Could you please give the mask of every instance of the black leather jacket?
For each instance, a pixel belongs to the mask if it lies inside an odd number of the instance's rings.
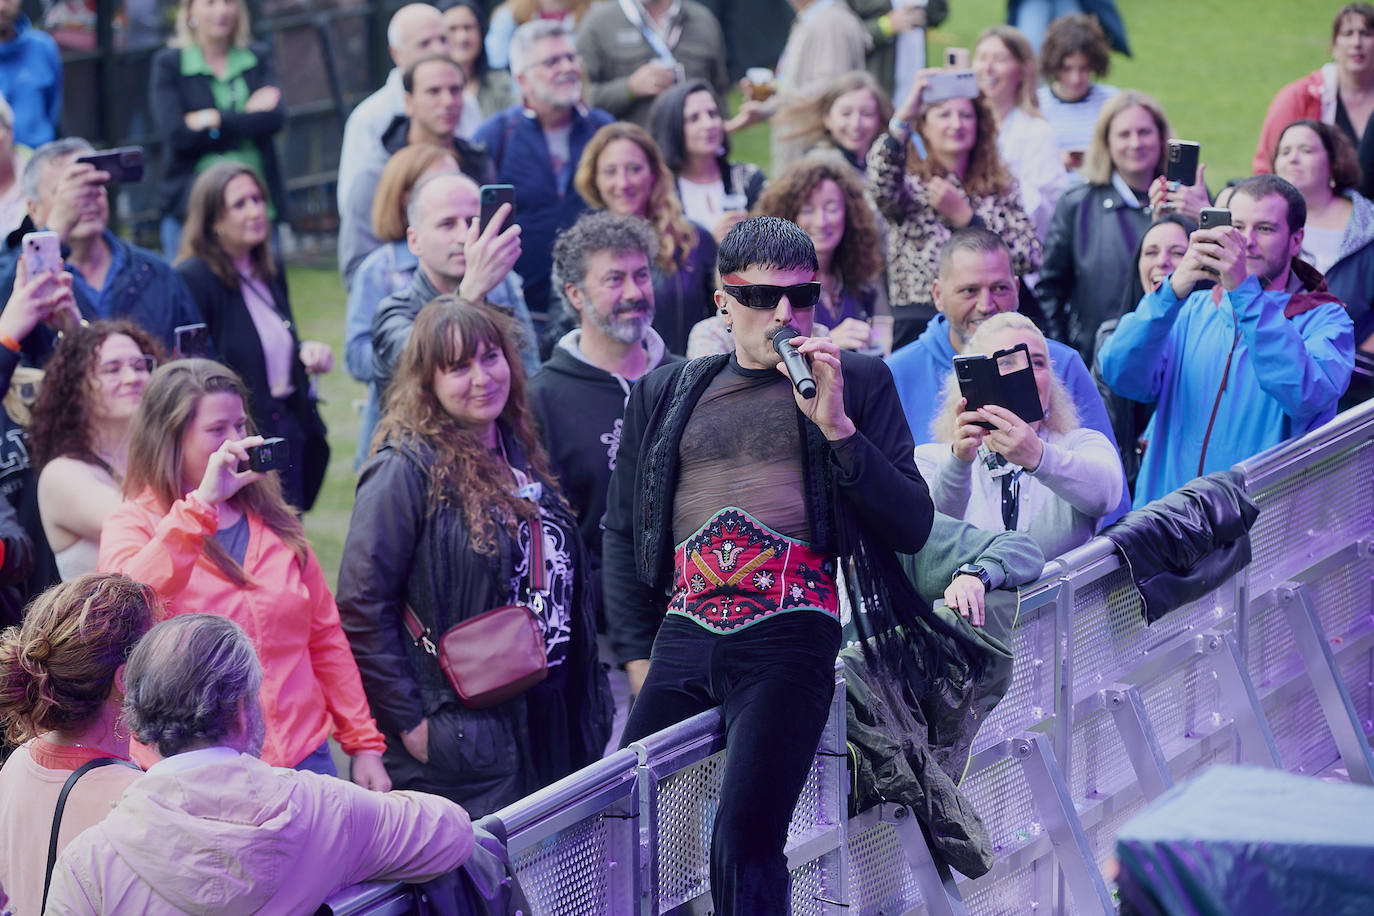
[[[565,662],[542,683],[510,701],[480,711],[462,707],[435,659],[407,637],[401,620],[405,605],[436,635],[463,620],[510,602],[518,546],[503,534],[496,556],[484,556],[472,548],[460,505],[433,503],[429,496],[429,454],[417,447],[399,448],[389,441],[363,466],[341,568],[337,597],[342,623],[351,644],[373,714],[389,745],[384,759],[395,786],[439,793],[463,805],[474,818],[491,812],[599,758],[609,737],[613,711],[605,672],[599,663],[577,525],[552,486],[545,486],[541,503],[570,535],[575,580],[570,644]],[[423,764],[406,752],[398,735],[417,726],[422,718],[429,721],[429,762]],[[514,437],[506,436],[507,451],[516,467],[525,463]]]

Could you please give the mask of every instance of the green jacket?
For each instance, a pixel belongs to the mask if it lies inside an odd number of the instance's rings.
[[[881,18],[892,11],[892,0],[845,0],[861,20],[870,39],[870,49],[866,61],[866,67],[879,81],[890,96],[894,92],[895,48],[895,36],[884,29],[880,23]],[[948,0],[930,0],[927,10],[927,28],[938,26],[948,16]]]

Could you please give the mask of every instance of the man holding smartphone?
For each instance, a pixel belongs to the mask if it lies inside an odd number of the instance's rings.
[[[1267,173],[1240,182],[1230,200],[1232,225],[1194,231],[1187,252],[1171,275],[1121,319],[1099,354],[1103,379],[1118,395],[1157,406],[1152,439],[1144,454],[1133,505],[1141,506],[1208,472],[1224,469],[1282,441],[1304,433],[1331,419],[1351,377],[1354,357],[1353,325],[1343,305],[1329,292],[1320,273],[1299,258],[1307,205],[1295,186]],[[1197,289],[1206,280],[1216,285]]]
[[[109,228],[109,205],[105,186],[111,175],[77,159],[95,151],[86,140],[66,137],[38,148],[25,168],[23,181],[32,228],[53,231],[62,245],[63,257],[72,276],[72,291],[82,318],[87,320],[123,318],[133,321],[157,337],[168,353],[173,352],[175,327],[203,322],[201,314],[180,276],[160,256],[121,240]],[[41,365],[56,344],[56,333],[41,325],[24,343],[24,355],[32,365]],[[0,256],[0,297],[8,297],[15,284],[16,263],[22,255],[19,246]]]

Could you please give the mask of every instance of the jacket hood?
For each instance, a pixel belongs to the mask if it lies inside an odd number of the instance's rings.
[[[261,769],[272,769],[258,759],[241,757],[228,763],[211,763],[182,772],[147,774],[126,790],[119,806],[101,825],[111,851],[171,905],[190,913],[247,914],[259,911],[291,876],[307,847],[309,825],[297,817],[296,778],[265,779]]]
[[[581,379],[606,381],[618,377],[590,363],[580,349],[581,328],[575,328],[560,338],[545,366],[553,371]],[[658,332],[650,328],[644,341],[649,355],[644,375],[663,364],[666,351],[665,344]]]
[[[1349,190],[1343,195],[1352,202],[1352,212],[1342,236],[1338,253],[1333,265],[1358,251],[1374,240],[1374,202],[1353,190]]]
[[[929,320],[925,329],[915,342],[926,353],[941,362],[948,364],[957,354],[952,345],[949,338],[949,322],[942,313],[938,313]]]

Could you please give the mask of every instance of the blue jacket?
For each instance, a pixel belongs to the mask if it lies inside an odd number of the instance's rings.
[[[932,442],[931,425],[941,406],[940,392],[947,378],[953,371],[953,359],[957,354],[950,341],[948,321],[943,314],[936,314],[918,339],[890,355],[887,359],[909,427],[917,444]],[[1047,338],[1047,347],[1055,373],[1069,393],[1078,412],[1081,426],[1099,431],[1117,446],[1109,418],[1096,385],[1082,359],[1072,347]],[[1129,492],[1124,486],[1120,505],[1102,520],[1103,525],[1112,523],[1129,509]]]
[[[1343,306],[1327,293],[1319,273],[1296,259],[1294,271],[1305,280],[1305,292],[1264,291],[1253,274],[1216,304],[1211,290],[1198,290],[1179,301],[1167,278],[1156,291],[1146,293],[1133,311],[1123,316],[1099,354],[1103,380],[1116,392],[1132,400],[1158,403],[1137,482],[1134,506],[1139,507],[1208,472],[1225,469],[1291,437],[1305,433],[1331,419],[1352,374],[1354,351],[1352,323]],[[1293,298],[1306,296],[1319,303],[1289,318],[1284,315]]]
[[[15,143],[35,148],[56,138],[62,104],[63,71],[59,52],[53,37],[33,27],[27,15],[20,14],[15,23],[16,36],[12,41],[0,44],[0,92],[14,111],[13,135]]]
[[[558,231],[571,226],[588,207],[571,183],[584,147],[598,129],[614,120],[610,114],[599,109],[574,108],[569,145],[569,160],[558,175],[554,175],[548,146],[540,123],[519,104],[492,115],[478,130],[474,138],[485,146],[495,166],[499,182],[514,185],[516,195],[515,222],[522,227],[521,241],[522,253],[514,268],[524,282],[524,297],[531,313],[542,315],[548,312],[553,243]]]
[[[78,284],[72,285],[76,303],[85,320],[126,318],[146,330],[161,342],[166,353],[170,355],[175,347],[175,327],[203,322],[202,314],[179,274],[158,255],[123,241],[107,229],[102,237],[121,266],[117,274],[107,275],[103,289],[107,308],[101,311]],[[56,345],[56,333],[41,323],[22,343],[27,364],[41,366]],[[0,300],[7,301],[12,292],[21,248],[16,246],[0,255]]]

